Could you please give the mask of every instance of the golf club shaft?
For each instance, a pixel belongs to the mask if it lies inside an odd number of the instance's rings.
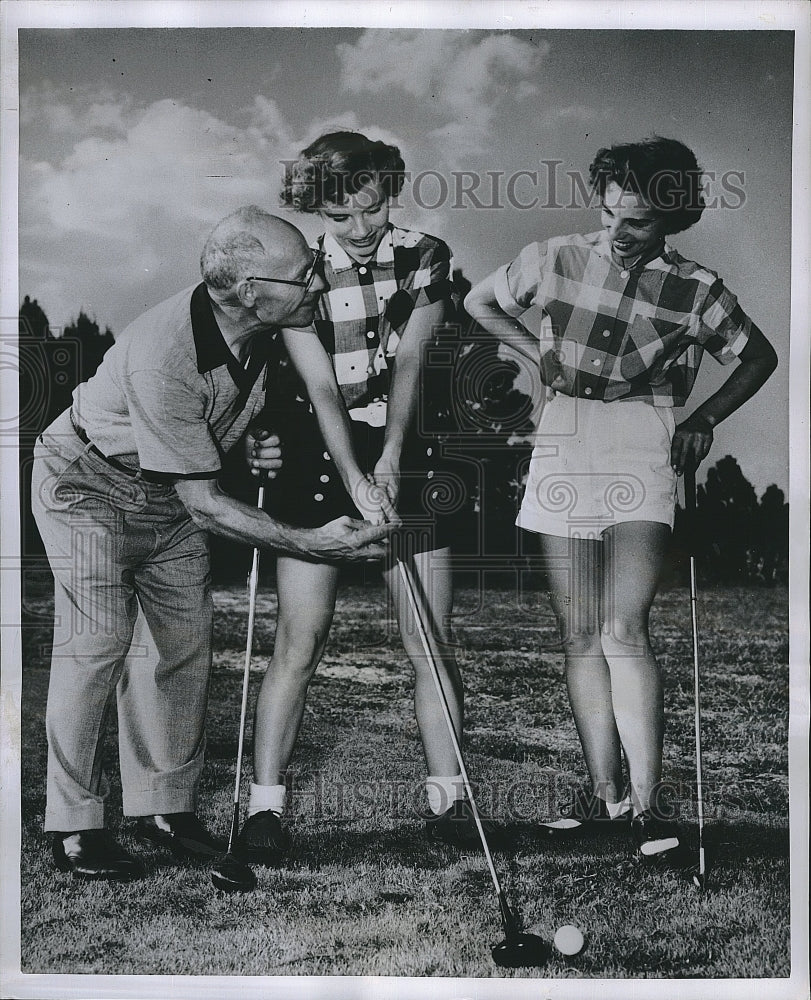
[[[237,833],[239,822],[239,809],[243,751],[249,687],[250,669],[254,628],[260,554],[260,549],[256,546],[253,550],[252,564],[248,582],[249,600],[246,651],[245,655],[236,765],[236,770],[232,818],[227,852],[231,853]],[[264,509],[265,489],[263,484],[258,490],[257,509]]]
[[[406,595],[431,672],[458,764],[471,809],[487,862],[491,877],[498,896],[503,922],[508,933],[515,931],[515,923],[506,901],[492,858],[473,793],[459,742],[437,666],[420,610],[411,572],[402,559],[397,560]]]
[[[685,469],[684,478],[685,505],[692,518],[690,546],[690,591],[694,673],[694,721],[695,733],[698,825],[699,835],[699,875],[703,878],[705,871],[703,789],[703,770],[702,761],[699,650],[698,637],[696,562],[694,553],[695,533],[696,499],[695,469],[690,466]]]

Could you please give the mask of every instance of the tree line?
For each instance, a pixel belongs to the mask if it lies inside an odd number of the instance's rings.
[[[436,437],[452,460],[453,480],[437,487],[445,492],[440,501],[456,520],[455,549],[461,566],[489,565],[493,573],[515,577],[516,567],[537,565],[537,549],[514,524],[529,463],[533,425],[533,400],[517,386],[521,367],[499,351],[499,343],[466,314],[461,304],[470,284],[458,270],[453,277],[453,312],[429,344],[420,409],[421,431]],[[759,499],[733,456],[726,455],[709,468],[705,482],[698,487],[695,518],[678,507],[673,539],[671,575],[683,578],[688,552],[695,553],[701,576],[710,583],[771,585],[788,582],[788,504],[782,490],[772,483]],[[35,437],[70,404],[74,387],[92,376],[115,338],[108,325],[104,330],[82,310],[62,331],[53,331],[38,301],[26,295],[19,312],[20,449],[24,552],[36,563],[43,550],[29,511],[30,465]],[[252,503],[256,486],[239,454],[232,453],[223,467],[223,488]],[[236,556],[233,544],[212,540],[212,570],[216,579],[242,576],[248,552]]]

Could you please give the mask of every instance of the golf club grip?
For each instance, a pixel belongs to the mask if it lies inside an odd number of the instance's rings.
[[[271,436],[271,431],[260,425],[256,424],[249,427],[248,432],[256,441],[263,441]],[[258,470],[258,474],[257,478],[262,485],[268,483],[268,474],[267,470]],[[258,504],[261,509],[263,502]]]

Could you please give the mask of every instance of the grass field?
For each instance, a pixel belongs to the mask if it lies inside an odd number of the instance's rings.
[[[714,860],[710,891],[703,895],[674,873],[640,868],[624,834],[563,847],[546,844],[536,827],[585,775],[562,681],[562,656],[551,649],[554,633],[545,594],[463,590],[457,596],[455,626],[467,696],[466,755],[482,809],[500,826],[495,857],[508,895],[527,927],[549,940],[560,924],[577,923],[587,934],[586,948],[573,960],[556,955],[546,970],[501,971],[492,963],[488,949],[504,936],[482,853],[459,854],[424,842],[415,809],[422,809],[423,761],[411,705],[411,679],[380,588],[347,587],[341,593],[330,645],[312,687],[292,777],[291,826],[295,847],[282,870],[257,869],[259,889],[244,896],[225,896],[212,889],[206,869],[174,866],[167,855],[138,846],[121,814],[113,733],[108,744],[112,779],[110,824],[123,843],[146,857],[148,878],[130,885],[82,884],[52,871],[44,833],[44,709],[47,683],[49,598],[45,587],[28,602],[28,614],[42,617],[26,631],[23,737],[22,966],[24,972],[175,975],[682,978],[769,978],[789,976],[788,710],[787,597],[785,590],[716,590],[700,595],[708,842]],[[209,749],[200,813],[209,825],[225,836],[229,822],[246,622],[244,588],[218,589],[215,658],[209,717]],[[692,671],[688,598],[682,588],[660,594],[651,624],[666,683],[667,715],[665,778],[675,788],[687,834],[695,836]],[[259,598],[253,695],[272,648],[275,608],[273,587],[264,586]]]

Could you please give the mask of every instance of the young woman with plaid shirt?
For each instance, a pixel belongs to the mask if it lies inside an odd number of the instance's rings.
[[[710,451],[714,427],[758,391],[777,365],[774,350],[715,273],[680,256],[664,239],[697,223],[703,211],[699,169],[694,154],[678,141],[658,138],[599,150],[590,167],[590,180],[601,200],[603,231],[527,245],[515,260],[493,273],[468,293],[465,308],[488,330],[537,361],[540,340],[529,332],[541,310],[540,356],[541,380],[548,391],[517,524],[540,535],[552,601],[563,637],[568,694],[592,784],[561,811],[562,819],[545,825],[558,837],[576,830],[605,828],[614,820],[631,818],[631,832],[642,858],[670,857],[680,841],[661,787],[664,717],[662,679],[649,641],[648,620],[673,523],[677,475],[690,463],[696,467]],[[676,428],[672,407],[685,405],[705,349],[722,363],[739,362],[726,383]],[[622,752],[627,762],[630,789],[623,778]]]
[[[283,439],[284,465],[271,487],[268,509],[283,520],[297,525],[318,525],[346,513],[378,524],[397,516],[405,527],[391,542],[395,552],[410,560],[421,591],[421,618],[434,626],[429,637],[458,736],[462,732],[463,693],[449,635],[452,598],[447,497],[453,490],[436,442],[419,434],[417,414],[423,347],[443,319],[450,296],[451,255],[447,245],[433,237],[392,226],[389,221],[390,202],[403,188],[404,164],[397,148],[350,131],[322,135],[288,167],[282,199],[288,206],[319,215],[327,231],[316,243],[327,285],[312,328],[282,331],[285,350],[277,381],[270,380],[265,423]],[[301,724],[308,685],[323,653],[334,611],[339,566],[283,556],[277,559],[278,620],[274,653],[259,694],[255,728],[254,775],[247,819],[234,850],[243,860],[273,864],[284,854],[290,842],[281,821],[285,798],[284,778]],[[428,837],[460,847],[478,842],[475,826],[464,798],[458,763],[396,566],[392,560],[382,574],[396,606],[404,646],[415,670],[415,709],[429,773],[426,784],[432,814],[426,825]],[[263,468],[262,442],[255,442],[252,466]]]

